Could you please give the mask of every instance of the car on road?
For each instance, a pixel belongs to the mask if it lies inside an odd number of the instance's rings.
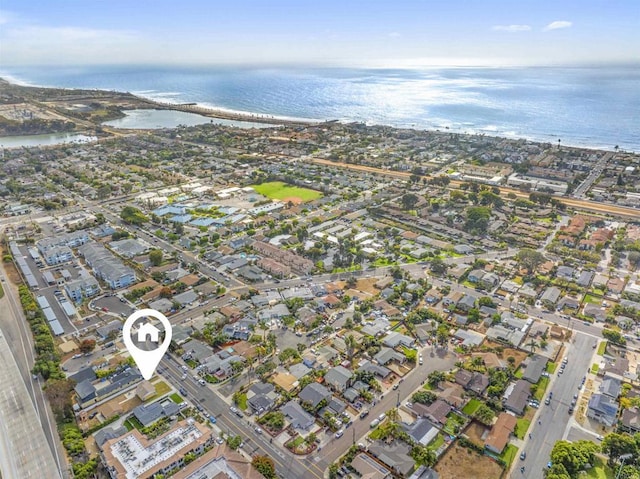
[[[365,410],[361,412],[359,417],[361,418],[359,419],[363,419],[368,416],[369,412],[369,410]]]
[[[525,460],[526,458],[526,453],[527,452],[523,451],[522,452],[520,455],[520,460]]]
[[[180,388],[179,391],[183,396],[187,396],[187,392],[184,388]]]
[[[220,445],[224,443],[224,439],[220,438],[222,437],[218,437],[215,439],[216,443]]]
[[[236,407],[232,406],[231,405],[230,410],[231,412],[235,414],[237,414],[238,410]]]
[[[206,381],[203,379],[199,379],[198,382],[201,386],[206,386]]]
[[[210,416],[209,417],[209,421],[213,424],[215,424],[217,422],[216,418],[212,415]]]
[[[397,390],[399,388],[399,384],[397,383],[395,384],[394,385],[392,389],[394,390]]]
[[[339,438],[343,436],[344,435],[344,431],[345,430],[342,429],[338,430],[335,434],[335,438]]]
[[[386,413],[383,413],[379,415],[378,420],[378,421],[383,422],[386,417]]]
[[[374,419],[370,424],[370,428],[372,429],[376,427],[380,424],[380,420],[378,419]]]
[[[568,414],[571,414],[569,415],[573,414],[574,410],[573,406],[572,408],[571,406],[568,410]]]
[[[257,427],[254,429],[257,434],[262,434],[263,431],[262,430],[260,427]]]

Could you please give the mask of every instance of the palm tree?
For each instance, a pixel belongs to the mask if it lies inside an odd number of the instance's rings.
[[[386,412],[386,415],[389,420],[393,422],[397,422],[399,418],[399,412],[397,408],[392,408]]]
[[[538,345],[534,339],[533,338],[527,343],[527,347],[529,347],[531,351],[532,355],[535,351],[536,348],[537,350]]]

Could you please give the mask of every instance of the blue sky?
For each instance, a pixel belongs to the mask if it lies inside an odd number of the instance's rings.
[[[288,0],[236,0],[232,1],[198,0],[3,0],[0,4],[0,65],[58,65],[139,63],[160,64],[326,64],[392,67],[434,65],[475,65],[580,64],[637,62],[640,57],[640,0],[366,0],[324,0],[320,1]]]

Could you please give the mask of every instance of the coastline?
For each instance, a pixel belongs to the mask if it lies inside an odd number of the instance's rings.
[[[465,136],[482,136],[505,139],[511,141],[527,141],[537,143],[555,143],[558,137],[562,138],[562,145],[569,148],[603,151],[615,151],[615,141],[609,145],[595,144],[586,139],[585,141],[573,140],[562,135],[550,135],[540,136],[521,134],[515,131],[502,131],[488,127],[476,127],[457,125],[451,123],[442,125],[418,126],[414,123],[381,122],[373,120],[349,118],[334,118],[316,119],[271,115],[230,109],[208,104],[204,102],[182,102],[158,99],[158,96],[163,97],[162,93],[153,94],[156,90],[144,90],[136,92],[93,88],[63,87],[37,85],[4,72],[0,72],[0,80],[17,87],[23,88],[48,89],[69,92],[92,92],[115,95],[126,95],[137,103],[136,107],[131,106],[121,107],[122,112],[133,109],[150,109],[179,111],[196,114],[213,119],[270,124],[276,126],[307,126],[333,122],[346,124],[351,123],[359,123],[373,127],[378,126],[420,131],[430,131],[455,134]],[[639,146],[638,149],[626,148],[622,151],[636,153],[640,151]],[[168,97],[178,95],[178,92],[172,92]],[[124,132],[128,129],[119,129]]]

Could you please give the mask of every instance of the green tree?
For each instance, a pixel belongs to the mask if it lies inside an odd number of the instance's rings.
[[[91,338],[87,338],[82,341],[79,347],[79,349],[81,353],[86,354],[92,352],[95,348],[96,344],[96,340]]]
[[[529,274],[533,273],[540,264],[544,263],[546,259],[542,253],[533,249],[527,248],[523,248],[517,253],[516,258],[517,261],[522,267],[526,268]]]
[[[437,395],[433,392],[424,390],[420,390],[412,395],[411,399],[415,403],[419,403],[427,405],[431,404],[437,399]]]
[[[612,433],[606,436],[602,442],[601,447],[603,453],[609,456],[608,463],[612,468],[621,456],[627,454],[632,454],[636,456],[640,453],[639,446],[632,436],[626,434]]]
[[[231,449],[235,450],[239,448],[241,443],[242,443],[242,438],[239,436],[228,436],[226,440],[227,444]]]
[[[550,459],[553,464],[562,464],[570,477],[574,477],[589,464],[592,464],[596,453],[599,449],[597,445],[590,441],[580,440],[575,442],[561,441],[556,442],[551,452]]]
[[[447,272],[448,265],[440,258],[437,257],[430,261],[430,269],[434,274],[438,275],[442,275]]]
[[[276,477],[275,466],[273,461],[270,457],[258,455],[253,457],[252,464],[254,468],[259,472],[267,479],[275,479]]]
[[[485,404],[481,404],[476,410],[473,414],[473,417],[483,424],[487,425],[491,425],[495,416],[494,411]]]
[[[444,381],[446,377],[444,372],[440,371],[434,371],[430,373],[429,373],[427,381],[429,385],[433,388],[436,388],[440,383],[440,382]]]
[[[158,266],[162,263],[163,257],[163,252],[158,249],[154,249],[150,251],[148,256],[150,261],[153,266]]]
[[[405,210],[409,210],[413,209],[418,202],[419,199],[418,196],[412,193],[407,193],[402,196],[401,200],[403,209]]]
[[[479,206],[475,207],[469,207],[466,212],[466,220],[464,226],[464,230],[473,234],[482,234],[486,233],[491,215],[491,208],[484,206]]]
[[[413,458],[417,465],[421,465],[431,467],[436,464],[436,457],[434,452],[426,446],[420,445],[415,445],[411,450],[410,454],[412,458]]]

